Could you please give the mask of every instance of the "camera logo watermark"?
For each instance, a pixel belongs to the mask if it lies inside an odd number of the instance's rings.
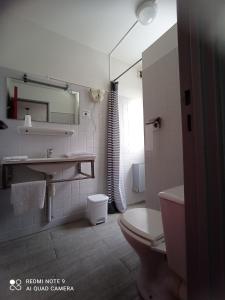
[[[22,280],[20,279],[10,279],[9,282],[9,290],[12,291],[21,291],[23,288],[23,291],[30,292],[46,292],[50,291],[55,292],[75,292],[75,287],[72,285],[67,285],[66,281],[65,279],[55,278],[28,278],[23,280],[23,287],[22,284]]]
[[[9,284],[10,284],[9,289],[12,291],[21,291],[22,289],[22,281],[23,280],[19,279],[14,280],[16,279],[10,279]]]

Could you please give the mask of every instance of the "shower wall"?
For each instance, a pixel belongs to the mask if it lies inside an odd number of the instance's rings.
[[[179,77],[178,53],[177,44],[177,29],[175,25],[153,45],[143,53],[143,90],[144,112],[144,119],[145,123],[154,117],[162,117],[162,127],[158,130],[153,131],[152,137],[145,135],[145,144],[152,143],[150,152],[146,147],[145,152],[146,180],[146,194],[147,206],[154,209],[160,209],[158,193],[165,189],[183,184],[183,162],[181,118],[180,92]]]

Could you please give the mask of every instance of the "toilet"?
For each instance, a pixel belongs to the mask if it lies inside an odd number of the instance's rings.
[[[180,279],[169,267],[167,262],[165,241],[164,240],[164,235],[161,212],[146,208],[134,208],[127,211],[119,217],[118,222],[122,232],[127,241],[133,248],[139,257],[140,259],[140,267],[137,282],[137,286],[141,297],[145,300],[153,299],[158,300],[173,300],[178,299],[177,294],[178,288],[180,284]]]

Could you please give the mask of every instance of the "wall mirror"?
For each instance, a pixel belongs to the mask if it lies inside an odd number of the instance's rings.
[[[79,92],[74,91],[67,86],[62,86],[47,82],[41,82],[29,79],[28,79],[25,74],[23,80],[12,78],[7,78],[7,117],[10,119],[24,120],[26,114],[30,114],[32,121],[46,122],[62,124],[79,124]]]

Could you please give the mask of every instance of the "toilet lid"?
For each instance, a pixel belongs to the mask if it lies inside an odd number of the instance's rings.
[[[138,235],[148,240],[153,244],[155,244],[164,237],[162,221],[161,212],[159,211],[154,210],[146,208],[136,208],[128,210],[121,216],[120,221],[125,227],[133,232]]]

